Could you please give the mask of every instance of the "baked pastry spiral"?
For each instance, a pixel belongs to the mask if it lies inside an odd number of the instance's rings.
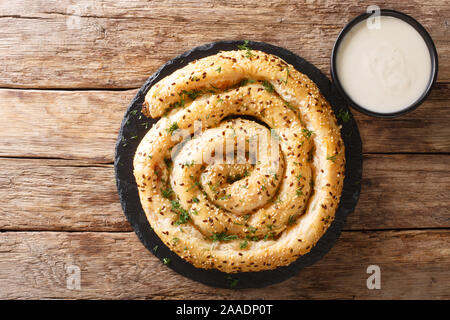
[[[345,160],[345,151],[338,124],[331,108],[314,83],[306,76],[278,57],[245,47],[244,50],[226,51],[194,61],[158,82],[147,93],[142,111],[148,117],[160,119],[148,132],[138,146],[134,160],[134,171],[141,203],[151,227],[169,248],[194,266],[206,269],[214,268],[229,273],[265,270],[287,265],[311,250],[333,221],[343,187]]]

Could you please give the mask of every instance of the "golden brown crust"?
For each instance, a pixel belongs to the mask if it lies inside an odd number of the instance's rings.
[[[228,273],[265,270],[289,264],[311,250],[332,222],[342,192],[345,163],[345,151],[339,128],[330,106],[310,79],[276,56],[253,50],[250,55],[241,50],[224,52],[198,60],[166,77],[152,87],[146,96],[143,112],[152,117],[164,116],[151,128],[139,145],[134,158],[134,172],[142,205],[150,224],[165,244],[185,260],[200,268],[214,268]],[[260,159],[258,163],[250,163],[249,159],[238,164],[224,164],[215,161],[217,145],[237,146],[240,140],[249,141],[253,136],[271,137],[269,129],[251,120],[226,118],[232,115],[241,115],[256,118],[275,131],[278,140],[275,149],[280,152]],[[176,128],[193,135],[196,120],[201,124],[201,135],[180,145]],[[275,145],[275,140],[268,139],[268,146]]]

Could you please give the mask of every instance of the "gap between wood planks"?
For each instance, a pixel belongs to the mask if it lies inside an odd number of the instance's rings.
[[[5,90],[20,90],[27,91],[31,90],[35,91],[75,91],[73,92],[80,91],[118,91],[116,92],[124,91],[137,90],[141,87],[130,86],[132,87],[115,87],[117,88],[101,87],[8,87],[4,86],[0,88],[0,90],[4,89]],[[439,81],[439,80],[435,82],[434,86],[449,85],[450,81]],[[353,109],[351,109],[355,112],[359,112]]]

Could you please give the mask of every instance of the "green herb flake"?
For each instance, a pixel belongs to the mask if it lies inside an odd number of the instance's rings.
[[[195,100],[198,97],[204,93],[200,90],[194,90],[186,91],[188,90],[183,90],[180,92],[184,95],[188,96],[191,100]]]
[[[266,80],[265,79],[262,83],[263,87],[264,85],[265,90],[269,92],[269,93],[273,93],[274,92],[274,88],[271,83]]]
[[[227,278],[225,278],[229,281],[229,285],[231,289],[235,288],[237,285],[239,281],[239,279],[232,278],[231,276],[227,276]]]
[[[249,42],[250,41],[246,40],[245,39],[244,44],[240,45],[237,45],[238,49],[243,50],[247,51],[246,52],[246,57],[249,58],[250,58],[255,55],[251,52],[251,48],[249,46]]]
[[[184,163],[184,166],[188,167],[192,167],[195,163],[194,160],[189,161],[191,162],[188,161]]]
[[[166,130],[168,133],[172,135],[174,131],[177,131],[175,130],[179,129],[179,127],[177,123],[178,122],[173,122],[175,123],[172,123],[170,127],[167,129]]]
[[[240,249],[243,249],[247,247],[248,246],[248,242],[249,241],[245,240],[244,241],[240,243]]]
[[[171,206],[172,206],[171,210],[176,213],[178,214],[178,219],[175,223],[175,225],[185,224],[186,223],[190,220],[190,216],[188,211],[183,208],[179,202],[175,200],[171,200]]]
[[[233,240],[238,239],[238,236],[236,235],[230,235],[225,232],[220,232],[222,233],[213,233],[212,237],[211,235],[211,239],[213,242],[220,241],[229,241]]]
[[[333,162],[333,164],[336,160],[336,156],[338,155],[334,155],[332,156],[327,156],[327,160],[329,160]]]
[[[288,225],[291,225],[295,223],[295,217],[296,216],[293,215],[289,216],[288,223]]]
[[[305,128],[303,128],[302,131],[303,135],[308,139],[311,137],[314,132],[311,130],[309,130]]]
[[[254,233],[257,231],[257,228],[253,227],[254,226],[249,226],[248,229],[249,232]]]
[[[171,263],[171,259],[169,258],[163,258],[163,264],[165,265],[169,265]]]
[[[347,123],[349,120],[350,122],[351,116],[348,110],[340,109],[337,115],[337,117],[343,121],[345,123]]]
[[[290,72],[288,67],[286,67],[286,76],[285,80],[282,80],[283,83],[286,84],[288,83],[288,79]]]
[[[219,200],[226,200],[230,198],[231,198],[231,194],[227,194],[229,195],[225,195],[219,198]]]
[[[173,191],[170,186],[168,188],[164,189],[161,188],[160,191],[161,191],[161,195],[165,198],[166,198],[170,199],[173,193]]]

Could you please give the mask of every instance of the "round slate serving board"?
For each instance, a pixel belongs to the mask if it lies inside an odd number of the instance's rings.
[[[146,133],[157,120],[145,118],[140,112],[144,98],[150,87],[176,70],[186,65],[191,61],[215,54],[221,51],[234,50],[244,41],[220,41],[200,46],[184,53],[166,63],[146,81],[129,105],[122,122],[116,145],[115,161],[114,161],[116,180],[120,201],[124,212],[130,224],[145,247],[161,260],[168,257],[170,261],[168,266],[180,274],[194,280],[211,286],[227,288],[249,288],[262,287],[283,281],[296,274],[303,268],[311,265],[323,257],[331,248],[338,238],[345,223],[346,218],[354,209],[359,198],[362,173],[362,146],[358,128],[345,102],[339,95],[336,89],[325,75],[311,64],[286,49],[261,42],[249,42],[249,47],[253,49],[276,55],[295,67],[299,71],[305,74],[316,83],[322,93],[330,103],[336,115],[341,115],[346,112],[350,117],[338,116],[338,121],[342,126],[341,132],[346,148],[346,174],[343,191],[335,219],[325,234],[308,254],[300,257],[290,265],[267,271],[228,274],[215,270],[206,270],[197,268],[182,259],[165,246],[159,238],[152,230],[141,206],[136,183],[133,174],[133,159],[137,146]]]

